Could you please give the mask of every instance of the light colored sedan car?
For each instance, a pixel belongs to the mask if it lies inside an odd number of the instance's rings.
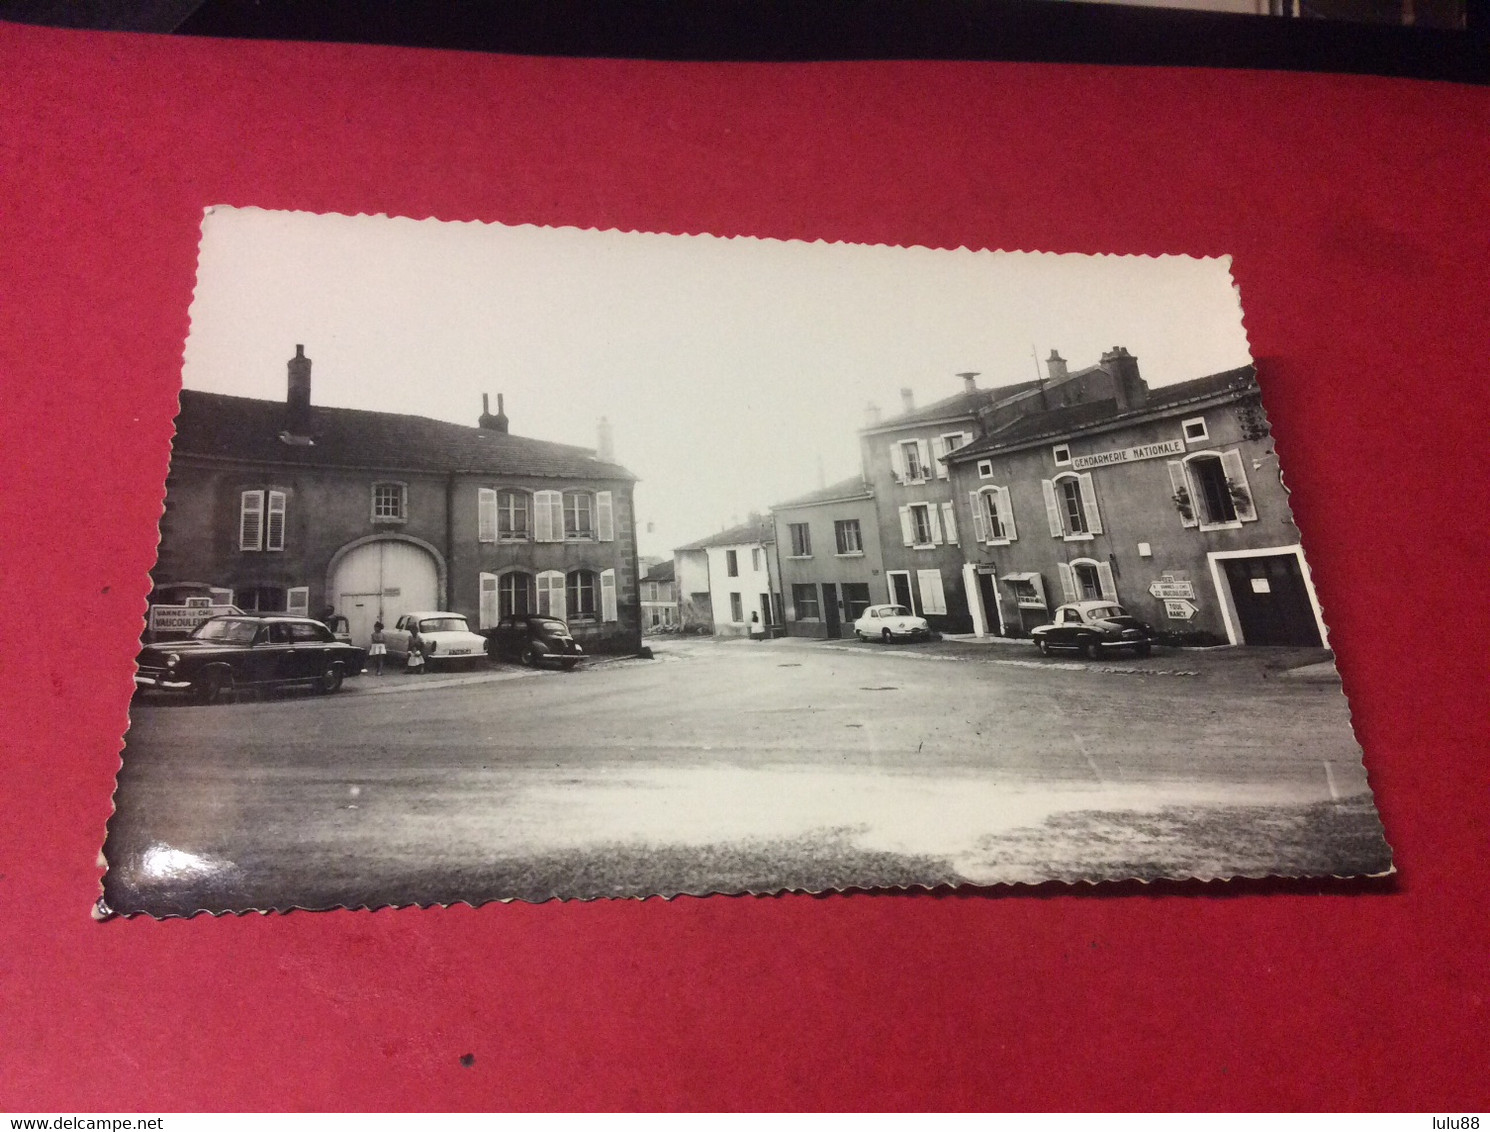
[[[486,639],[471,631],[464,616],[455,613],[439,611],[404,613],[391,629],[385,630],[385,642],[391,659],[406,660],[413,642],[420,642],[427,665],[445,665],[486,663]]]
[[[868,608],[854,623],[854,634],[861,640],[877,639],[886,643],[896,639],[905,640],[930,639],[930,629],[927,620],[912,614],[905,607],[897,605],[876,605]]]

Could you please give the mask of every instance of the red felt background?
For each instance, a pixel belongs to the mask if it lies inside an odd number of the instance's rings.
[[[1487,1108],[1487,846],[1485,474],[1490,89],[1319,75],[940,63],[726,66],[520,59],[351,47],[171,40],[0,27],[0,532],[0,709],[0,1106],[25,1109],[634,1107]],[[1394,886],[1252,885],[713,899],[89,922],[166,464],[201,213],[211,203],[667,231],[1083,252],[1232,254],[1279,448],[1400,874]]]

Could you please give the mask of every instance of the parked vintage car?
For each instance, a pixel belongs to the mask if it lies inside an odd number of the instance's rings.
[[[487,631],[488,654],[495,659],[515,660],[531,667],[553,665],[570,671],[585,658],[584,650],[572,636],[566,623],[553,617],[538,615],[512,615],[503,618],[495,628]]]
[[[1146,656],[1151,652],[1154,633],[1150,627],[1129,614],[1122,606],[1109,601],[1084,601],[1060,606],[1056,611],[1054,623],[1033,628],[1031,636],[1041,652],[1048,655],[1053,650],[1070,649],[1095,660],[1112,651],[1128,649],[1138,656]]]
[[[897,605],[875,605],[867,608],[854,623],[854,634],[861,640],[876,639],[886,643],[896,639],[925,640],[930,639],[931,634],[928,622],[923,618],[913,615],[905,607]]]
[[[366,655],[362,648],[337,640],[323,623],[304,617],[269,614],[235,614],[213,617],[203,622],[184,640],[146,645],[137,658],[136,690],[184,693],[209,703],[231,698],[238,689],[307,686],[326,694],[338,691],[345,677],[362,672]]]
[[[413,641],[417,640],[421,645],[427,667],[471,664],[485,660],[487,639],[471,630],[465,617],[456,613],[440,611],[409,612],[399,617],[392,628],[385,630],[385,641],[390,660],[406,661]]]

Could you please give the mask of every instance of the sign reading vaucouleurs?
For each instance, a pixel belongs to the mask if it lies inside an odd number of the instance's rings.
[[[1134,446],[1112,451],[1079,456],[1073,456],[1071,463],[1072,470],[1081,470],[1169,456],[1186,454],[1184,440],[1175,439],[1144,445]]]

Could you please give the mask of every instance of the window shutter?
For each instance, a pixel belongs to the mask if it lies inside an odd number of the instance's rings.
[[[1048,608],[1048,601],[1044,585],[1043,576],[1035,574],[1031,576],[1030,581],[1034,588],[1037,596],[1042,605]]]
[[[548,491],[539,491],[534,493],[534,541],[547,542],[555,541],[555,529],[553,521],[553,511],[551,505],[551,497],[559,493]],[[562,535],[562,524],[557,528]],[[544,587],[540,584],[540,594]]]
[[[564,499],[562,491],[553,491],[548,493],[549,498],[550,526],[553,541],[563,541],[565,537],[564,516]]]
[[[309,616],[309,587],[292,587],[287,590],[286,599],[286,612],[292,615]]]
[[[935,469],[936,478],[944,479],[948,477],[947,465],[941,461],[941,457],[945,456],[949,450],[949,445],[944,437],[939,436],[932,439],[932,453]]]
[[[616,580],[616,570],[608,569],[600,573],[600,580],[602,620],[606,622],[618,622]]]
[[[890,446],[890,453],[892,469],[895,480],[900,483],[904,483],[906,479],[906,470],[901,446],[899,442],[893,442]]]
[[[903,540],[903,545],[909,547],[915,545],[915,534],[909,505],[899,506],[899,511]]]
[[[286,493],[271,490],[267,494],[267,512],[266,516],[264,550],[269,551],[283,551],[285,543]]]
[[[498,609],[498,579],[496,575],[482,572],[479,576],[480,595],[479,600],[479,628],[485,629],[494,627],[499,618]]]
[[[946,613],[945,599],[940,571],[933,569],[917,570],[917,575],[923,613],[927,614],[942,615]]]
[[[929,446],[926,440],[917,439],[915,443],[917,447],[921,468],[921,480],[918,482],[924,482],[928,477],[928,470],[930,467],[930,455]]]
[[[262,549],[264,497],[264,491],[244,491],[241,497],[240,526],[240,550],[256,550]]]
[[[932,543],[939,546],[943,541],[943,530],[939,514],[939,509],[933,504],[927,504],[926,508]]]
[[[1103,600],[1118,602],[1118,597],[1112,567],[1108,562],[1096,562],[1096,568]]]
[[[1059,562],[1058,569],[1063,595],[1063,603],[1071,603],[1079,600],[1072,566],[1064,562]]]
[[[478,542],[495,542],[497,537],[497,493],[495,489],[482,488],[478,490]]]
[[[1051,480],[1042,480],[1041,484],[1050,532],[1053,537],[1063,537],[1064,531],[1060,510],[1057,501],[1054,484]]]
[[[1173,495],[1177,497],[1183,492],[1186,499],[1188,499],[1189,517],[1185,516],[1184,511],[1180,512],[1182,527],[1194,527],[1198,525],[1198,504],[1194,492],[1190,489],[1185,468],[1181,461],[1169,461],[1167,463]]]
[[[983,493],[977,491],[969,492],[970,508],[972,513],[974,538],[976,543],[986,543],[990,537],[984,513]]]
[[[997,502],[1004,538],[1012,541],[1017,539],[1017,532],[1013,514],[1011,497],[1009,488],[1005,486],[996,488]]]
[[[1084,513],[1087,521],[1089,532],[1093,534],[1102,534],[1103,530],[1096,499],[1092,473],[1082,473],[1079,478]]]
[[[1233,494],[1233,503],[1238,519],[1244,522],[1256,521],[1258,517],[1245,471],[1244,461],[1238,448],[1223,452],[1221,458],[1224,473],[1229,483],[1241,489],[1245,499]]]
[[[613,493],[609,491],[600,491],[596,495],[597,516],[596,520],[598,541],[615,541]]]
[[[946,540],[950,545],[959,545],[954,503],[948,501],[941,504],[943,524]]]

